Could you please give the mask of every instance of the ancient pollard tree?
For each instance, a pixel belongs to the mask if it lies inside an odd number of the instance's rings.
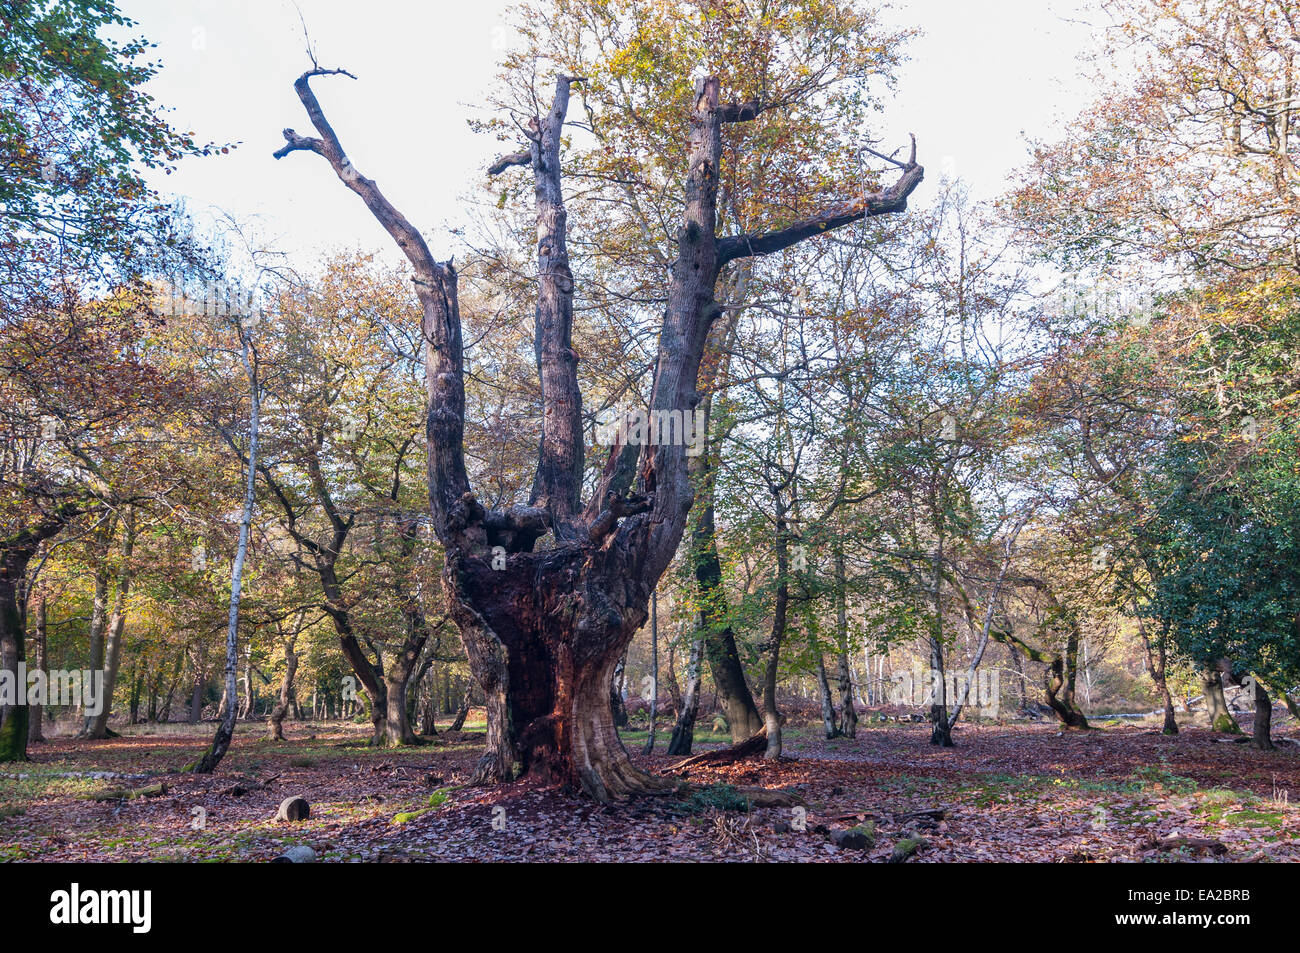
[[[426,344],[428,483],[433,526],[445,550],[444,589],[487,705],[487,748],[476,770],[475,781],[509,780],[528,772],[579,789],[604,802],[672,788],[677,782],[651,776],[633,766],[614,728],[609,689],[614,667],[648,613],[649,596],[677,550],[692,502],[685,441],[615,441],[590,500],[581,500],[584,444],[576,355],[571,346],[574,284],[566,245],[566,215],[561,184],[561,138],[573,78],[559,76],[550,110],[531,123],[526,150],[499,159],[488,171],[528,165],[533,174],[537,228],[536,349],[543,410],[536,474],[528,504],[487,510],[471,489],[463,454],[465,395],[456,273],[451,263],[436,261],[420,233],[349,160],[310,84],[314,78],[346,72],[312,68],[293,84],[319,137],[302,136],[287,128],[277,159],[299,150],[320,155],[391,235],[412,265]],[[750,122],[771,106],[761,102],[721,103],[717,78],[698,82],[691,111],[683,217],[668,286],[650,404],[651,411],[690,416],[698,402],[697,377],[710,328],[720,311],[714,296],[718,275],[734,261],[779,251],[806,239],[867,217],[902,211],[923,176],[913,141],[908,161],[891,161],[902,172],[893,184],[771,232],[725,237],[717,236],[717,196],[724,124]],[[504,568],[493,568],[493,551],[505,551]],[[539,551],[534,545],[549,532],[553,543]]]

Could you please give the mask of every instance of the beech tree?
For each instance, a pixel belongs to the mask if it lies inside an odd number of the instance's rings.
[[[528,502],[488,510],[472,490],[464,460],[465,372],[455,266],[435,258],[420,233],[349,159],[311,85],[316,78],[350,73],[314,66],[293,84],[318,136],[303,136],[287,128],[277,159],[299,151],[318,154],[364,203],[401,249],[412,266],[426,346],[428,476],[432,524],[445,552],[444,582],[449,613],[459,628],[473,672],[487,700],[487,749],[473,777],[478,782],[509,780],[528,772],[579,789],[602,801],[665,790],[676,783],[650,776],[633,766],[615,731],[608,695],[613,670],[630,639],[647,619],[649,596],[678,549],[692,502],[686,443],[679,424],[699,406],[698,377],[708,334],[721,313],[714,293],[721,271],[745,259],[769,254],[868,217],[901,212],[923,176],[914,145],[907,160],[890,160],[899,173],[892,185],[850,197],[766,231],[719,238],[717,229],[723,134],[728,125],[752,122],[784,102],[726,102],[713,75],[697,81],[691,99],[683,208],[658,344],[650,409],[679,428],[660,441],[617,441],[592,492],[581,498],[584,449],[576,355],[571,346],[573,294],[561,173],[562,134],[575,77],[559,75],[550,105],[528,128],[528,149],[500,161],[532,168],[537,228],[536,349],[543,407],[536,476]]]

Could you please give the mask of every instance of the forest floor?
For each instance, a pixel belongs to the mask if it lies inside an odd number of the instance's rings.
[[[700,787],[694,796],[657,798],[609,808],[527,782],[493,788],[463,788],[480,750],[482,736],[472,719],[460,736],[441,735],[434,744],[391,751],[365,747],[368,725],[286,723],[288,742],[269,742],[260,723],[241,724],[228,756],[212,777],[180,774],[211,738],[211,726],[139,726],[102,743],[60,739],[32,746],[30,763],[0,765],[0,860],[119,861],[266,861],[301,843],[327,861],[882,861],[913,838],[924,841],[908,862],[963,861],[1115,862],[1300,860],[1300,745],[1262,753],[1193,727],[1170,739],[1143,725],[1110,723],[1099,730],[1062,733],[1055,724],[963,725],[952,750],[932,748],[927,725],[863,722],[855,739],[824,740],[816,723],[788,725],[784,759],[688,769],[684,777]],[[746,806],[729,786],[787,789],[803,799],[807,808],[734,809]],[[661,732],[654,756],[639,754],[645,731],[627,736],[637,763],[659,773],[683,760],[663,754],[667,735]],[[273,819],[282,799],[299,794],[311,803],[310,819],[291,824]],[[831,835],[860,825],[870,830],[870,846],[837,846]],[[159,784],[166,793],[125,799],[104,794]],[[1275,723],[1275,738],[1297,737],[1294,720]],[[708,733],[696,752],[720,746],[725,739]]]

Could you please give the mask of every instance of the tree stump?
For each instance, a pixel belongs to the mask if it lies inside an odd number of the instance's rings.
[[[308,802],[304,798],[297,796],[287,797],[281,804],[276,815],[276,820],[294,822],[307,819],[311,816]]]

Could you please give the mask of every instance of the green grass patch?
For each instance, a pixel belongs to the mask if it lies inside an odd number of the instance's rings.
[[[729,732],[704,731],[697,728],[693,735],[693,745],[700,744],[716,744],[731,745],[731,738]],[[619,737],[627,746],[643,747],[649,736],[649,729],[619,729]],[[655,751],[661,753],[666,750],[666,746],[671,738],[672,725],[662,726],[656,732],[656,746]]]

